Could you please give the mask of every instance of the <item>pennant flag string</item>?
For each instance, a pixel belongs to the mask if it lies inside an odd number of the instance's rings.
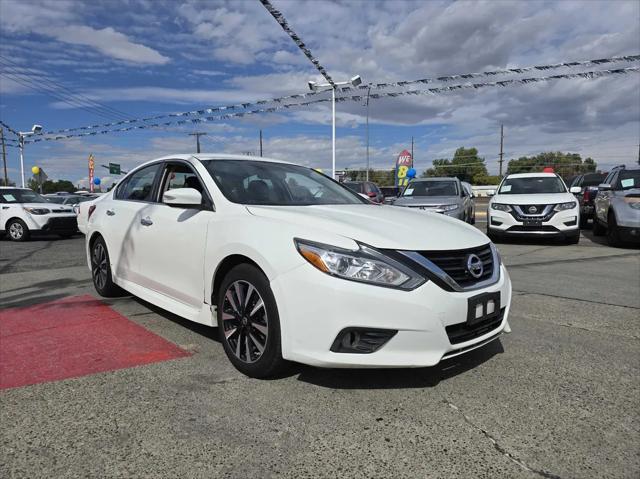
[[[527,84],[565,79],[573,79],[578,78],[591,79],[614,75],[620,75],[640,72],[640,66],[620,69],[604,70],[562,74],[544,77],[536,77],[480,83],[469,83],[425,89],[419,89],[396,92],[371,93],[369,98],[374,99],[391,98],[410,95],[434,95],[468,89],[478,89],[490,87],[503,87],[521,84]],[[240,112],[235,112],[226,114],[196,118],[189,118],[157,123],[94,131],[64,135],[52,136],[37,138],[30,137],[25,143],[34,143],[44,141],[54,141],[77,137],[93,136],[117,132],[123,132],[155,128],[162,128],[168,126],[215,122],[257,114],[270,113],[286,109],[303,107],[330,101],[326,99],[315,99],[305,102],[286,104]],[[364,95],[349,95],[336,98],[336,102],[359,101],[364,100]]]
[[[290,37],[298,47],[334,89],[336,86],[333,80],[326,70],[313,55],[307,46],[303,43],[301,39],[291,28],[281,12],[273,7],[269,0],[259,0],[265,8],[273,17],[281,27]]]
[[[46,136],[79,131],[83,131],[142,123],[169,118],[193,117],[216,114],[221,112],[252,108],[273,103],[282,104],[288,101],[311,98],[315,98],[328,92],[324,91],[294,94],[275,98],[224,106],[213,107],[177,113],[163,114],[154,116],[117,121],[108,123],[69,128],[42,132],[33,136]],[[565,67],[596,65],[619,62],[631,62],[640,60],[640,55],[629,55],[604,59],[561,63],[550,65],[542,65],[479,73],[473,73],[434,78],[427,78],[419,80],[404,81],[392,83],[380,83],[372,85],[372,88],[383,89],[393,87],[401,87],[416,84],[423,84],[481,77],[488,77],[507,74],[525,73],[523,72],[548,70]],[[342,93],[354,91],[354,87],[344,87],[337,90]],[[11,132],[17,136],[18,132],[1,123]],[[369,85],[361,85],[358,89],[367,89]]]

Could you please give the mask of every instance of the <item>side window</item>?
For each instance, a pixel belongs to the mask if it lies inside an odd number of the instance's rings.
[[[619,189],[618,181],[618,177],[619,177],[618,171],[614,172],[613,172],[609,181],[609,183],[611,186],[613,190],[615,190]]]
[[[179,164],[170,164],[167,166],[166,173],[164,177],[164,182],[161,188],[162,193],[172,189],[183,188],[191,188],[195,189],[202,194],[202,203],[207,205],[207,195],[204,187],[197,175],[190,166],[181,163]]]
[[[116,199],[134,201],[153,201],[153,187],[156,175],[161,167],[161,162],[141,169],[134,173],[122,184],[118,188],[116,195]]]
[[[611,180],[614,174],[614,172],[610,172],[602,182],[604,184],[610,184],[610,180]]]

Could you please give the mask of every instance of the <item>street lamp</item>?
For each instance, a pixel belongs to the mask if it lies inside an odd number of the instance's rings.
[[[19,132],[19,142],[20,156],[21,176],[22,188],[26,187],[25,186],[24,163],[24,141],[25,137],[40,133],[43,128],[41,125],[34,124],[30,132]]]
[[[309,89],[315,92],[331,89],[332,93],[332,178],[335,179],[336,161],[335,153],[336,141],[335,128],[336,130],[335,100],[336,87],[349,85],[356,86],[361,85],[362,81],[361,76],[357,75],[348,80],[350,81],[319,84],[313,81],[308,81]]]

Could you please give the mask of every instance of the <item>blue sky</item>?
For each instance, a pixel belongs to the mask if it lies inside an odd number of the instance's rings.
[[[184,1],[109,0],[89,2],[70,0],[0,0],[0,116],[5,123],[24,131],[37,122],[49,130],[108,122],[116,113],[64,103],[70,92],[132,117],[149,116],[276,97],[305,91],[308,79],[321,80],[317,72],[258,1]],[[533,2],[367,1],[340,2],[272,0],[337,81],[359,73],[366,82],[391,81],[640,53],[640,1]],[[372,101],[370,137],[372,165],[381,168],[391,167],[396,155],[415,137],[416,168],[425,170],[434,158],[447,157],[459,146],[477,146],[492,172],[497,170],[500,122],[505,124],[506,159],[549,150],[573,151],[595,158],[604,169],[614,164],[637,162],[640,125],[640,74],[594,80],[569,80],[529,86]],[[265,154],[322,168],[331,166],[330,104],[323,103],[316,106],[210,124],[114,134],[27,145],[25,166],[39,165],[53,178],[66,178],[86,184],[86,159],[91,152],[99,163],[118,162],[127,168],[160,155],[194,151],[194,139],[187,134],[199,129],[208,133],[202,142],[206,151],[257,152],[259,129],[263,128]],[[365,163],[365,109],[362,103],[338,103],[338,167],[362,167]],[[13,148],[8,149],[10,177],[18,181],[18,154]],[[45,86],[55,90],[45,93],[33,89]],[[99,172],[107,184],[111,178]]]

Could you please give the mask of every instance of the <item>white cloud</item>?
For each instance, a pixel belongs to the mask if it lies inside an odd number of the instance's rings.
[[[72,44],[89,46],[112,58],[138,64],[162,65],[169,62],[169,58],[162,55],[157,51],[146,46],[133,42],[125,35],[109,27],[99,30],[85,26],[72,25],[61,29],[48,30],[48,34],[60,41]]]

